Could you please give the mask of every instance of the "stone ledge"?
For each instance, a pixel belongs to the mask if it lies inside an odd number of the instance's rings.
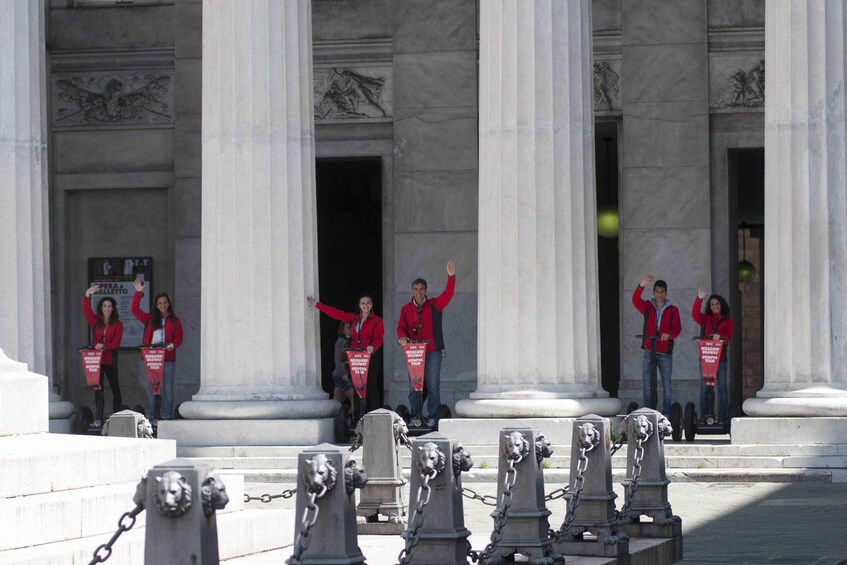
[[[332,441],[334,437],[334,420],[330,418],[315,419],[275,420],[271,419],[249,420],[171,420],[159,422],[158,435],[159,439],[173,439],[177,441],[178,448],[216,446],[313,445]]]
[[[732,425],[732,444],[770,445],[777,444],[837,444],[844,443],[847,436],[847,417],[810,417],[749,417],[734,419]]]

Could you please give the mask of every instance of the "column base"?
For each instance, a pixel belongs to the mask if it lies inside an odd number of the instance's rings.
[[[461,400],[456,403],[455,410],[456,414],[465,418],[574,418],[592,414],[603,416],[613,416],[618,414],[622,407],[622,402],[617,398],[542,398],[538,399],[473,399]]]
[[[733,419],[731,439],[732,443],[738,445],[797,445],[820,444],[843,444],[847,435],[847,417],[743,417]]]
[[[176,439],[178,448],[191,447],[272,446],[309,446],[334,441],[334,418],[314,418],[312,419],[291,419],[199,420],[160,420],[158,427],[158,439]]]
[[[267,419],[276,420],[296,420],[314,418],[331,418],[335,416],[340,405],[337,401],[330,399],[305,399],[301,400],[237,401],[198,401],[194,400],[180,404],[179,413],[183,418],[191,420],[257,420]]]
[[[762,397],[750,398],[744,401],[743,406],[744,412],[750,416],[765,417],[781,416],[786,417],[836,417],[847,416],[847,396],[842,395],[836,396],[786,396],[776,397]]]

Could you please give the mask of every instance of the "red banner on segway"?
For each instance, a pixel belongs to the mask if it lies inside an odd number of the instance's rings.
[[[145,365],[153,394],[157,395],[161,394],[161,386],[164,369],[165,347],[140,347],[141,355]]]
[[[87,386],[91,387],[97,390],[101,390],[100,382],[100,378],[103,350],[91,349],[81,349],[80,351],[86,379]]]
[[[410,378],[414,391],[422,393],[424,384],[425,365],[426,343],[407,343],[402,346],[403,348]]]
[[[714,385],[724,343],[718,340],[712,340],[702,339],[698,341],[699,346],[701,371],[704,382],[708,385]]]
[[[348,350],[347,355],[353,386],[360,399],[365,399],[368,375],[369,365],[371,354],[366,351]]]

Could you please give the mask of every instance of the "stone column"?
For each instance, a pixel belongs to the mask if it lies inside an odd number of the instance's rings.
[[[50,306],[50,270],[47,166],[45,15],[45,5],[39,0],[16,0],[4,4],[0,14],[0,172],[0,250],[0,348],[9,356],[24,363],[35,373],[50,375],[50,417],[64,422],[55,431],[68,431],[67,419],[73,411],[73,405],[64,401],[53,391]]]
[[[744,411],[753,416],[847,416],[847,172],[844,167],[847,160],[847,92],[844,88],[847,66],[844,28],[847,23],[847,4],[842,0],[823,2],[766,2],[766,74],[768,85],[765,112],[765,388],[744,403]]]
[[[593,137],[592,34],[590,0],[561,2],[512,0],[488,0],[480,3],[479,166],[479,271],[478,382],[476,391],[455,406],[457,414],[467,417],[526,417],[579,416],[589,413],[616,414],[621,404],[601,389],[597,285],[596,217]]]
[[[160,426],[160,434],[173,435],[185,445],[311,444],[331,439],[332,427],[330,419],[339,406],[319,386],[319,372],[317,315],[306,307],[305,297],[318,291],[312,86],[311,21],[310,0],[253,0],[249,2],[205,0],[203,4],[202,135],[202,197],[201,388],[191,401],[182,405],[180,414],[193,422],[168,422]]]

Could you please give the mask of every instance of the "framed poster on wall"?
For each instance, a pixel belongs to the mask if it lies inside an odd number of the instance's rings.
[[[150,312],[151,305],[153,261],[151,257],[102,257],[100,258],[88,258],[88,287],[99,283],[100,289],[92,297],[92,308],[96,310],[96,306],[100,299],[107,296],[116,300],[119,317],[124,327],[120,348],[129,348],[142,346],[144,326],[131,314],[131,304],[135,293],[134,282],[136,278],[146,283],[140,306],[143,311]]]

